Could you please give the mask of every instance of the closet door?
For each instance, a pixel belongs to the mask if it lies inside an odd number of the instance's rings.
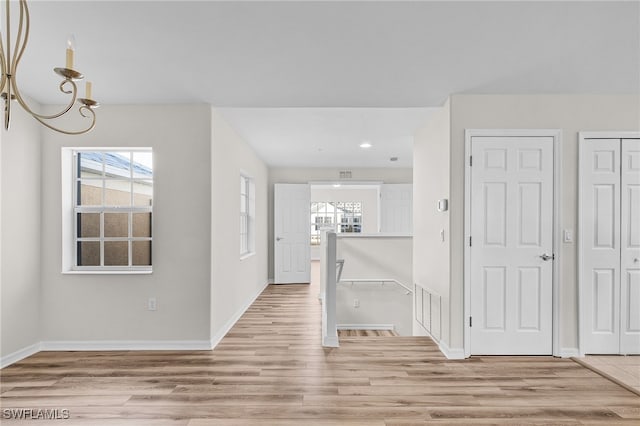
[[[581,283],[582,307],[584,311],[583,338],[582,350],[588,354],[618,354],[620,345],[620,178],[620,139],[592,139],[582,144],[580,161],[581,175],[581,204],[582,250]]]
[[[622,139],[621,145],[621,272],[620,339],[620,354],[635,354],[640,353],[640,139]]]

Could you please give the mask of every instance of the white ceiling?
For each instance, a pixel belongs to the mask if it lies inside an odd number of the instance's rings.
[[[438,106],[452,93],[640,93],[640,3],[636,1],[610,2],[549,2],[319,1],[228,1],[84,1],[31,1],[31,40],[19,69],[18,81],[24,92],[47,104],[63,102],[56,88],[59,82],[50,69],[64,64],[64,48],[69,32],[77,38],[76,67],[94,82],[94,96],[104,104],[173,103],[206,103],[225,108],[224,114],[270,164],[295,165],[313,151],[318,165],[388,165],[388,155],[410,158],[410,135],[419,115],[429,110],[413,109]],[[378,156],[353,149],[353,141],[375,136],[359,132],[380,132],[375,143]],[[363,116],[370,127],[362,127],[357,118]],[[374,108],[360,113],[352,108]]]
[[[320,167],[412,167],[412,155],[413,133],[426,122],[432,109],[427,108],[224,108],[220,110],[224,116],[245,140],[249,140],[260,157],[273,166]],[[358,146],[367,140],[373,147],[364,150]],[[397,161],[390,161],[391,157],[396,157]]]

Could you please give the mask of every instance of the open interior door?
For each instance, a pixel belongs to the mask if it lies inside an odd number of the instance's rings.
[[[274,258],[275,284],[298,283],[310,283],[310,186],[306,184],[274,184]]]

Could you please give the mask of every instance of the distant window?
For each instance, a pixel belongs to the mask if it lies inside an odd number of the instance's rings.
[[[152,266],[152,226],[153,176],[152,153],[150,149],[122,150],[73,150],[74,183],[73,187],[74,233],[74,270],[118,271],[137,270],[150,271]]]
[[[246,256],[254,252],[254,242],[255,206],[255,192],[253,179],[245,175],[240,175],[240,255],[241,257]]]
[[[362,229],[362,202],[311,202],[311,245],[320,245],[321,230],[331,230],[337,233],[361,233]]]

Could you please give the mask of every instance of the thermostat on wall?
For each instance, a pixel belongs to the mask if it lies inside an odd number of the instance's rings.
[[[444,212],[448,210],[448,199],[439,199],[437,203],[437,210],[440,212]]]

